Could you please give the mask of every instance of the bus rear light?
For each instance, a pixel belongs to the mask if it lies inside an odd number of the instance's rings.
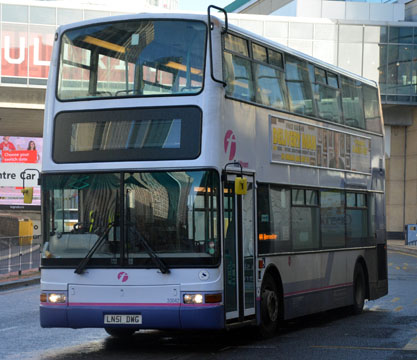
[[[220,293],[216,293],[218,294],[205,294],[205,303],[218,303],[222,302],[222,294]]]
[[[259,259],[258,261],[258,265],[259,269],[261,269],[265,268],[265,263],[264,259]]]

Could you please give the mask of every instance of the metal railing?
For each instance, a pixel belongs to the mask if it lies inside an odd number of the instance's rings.
[[[33,236],[0,237],[0,276],[6,274],[17,272],[19,276],[26,270],[34,270],[40,268],[41,250],[42,250],[41,243],[41,235],[35,235]]]

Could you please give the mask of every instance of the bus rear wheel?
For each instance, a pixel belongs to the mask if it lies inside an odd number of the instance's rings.
[[[273,277],[270,273],[266,273],[263,280],[261,288],[261,323],[259,328],[261,336],[265,337],[269,337],[273,335],[277,330],[279,321],[280,311],[280,296],[278,288],[276,283]]]
[[[136,329],[126,328],[105,328],[105,331],[110,335],[117,338],[126,338],[130,337],[137,331]]]
[[[365,277],[362,265],[357,264],[355,268],[353,280],[353,297],[352,314],[358,314],[362,313],[365,302],[366,292],[366,286]]]

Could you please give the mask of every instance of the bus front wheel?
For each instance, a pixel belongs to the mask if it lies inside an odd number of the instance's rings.
[[[278,287],[273,277],[270,273],[266,273],[263,280],[261,288],[261,323],[259,329],[261,335],[265,337],[269,337],[273,335],[276,331],[278,327],[279,318],[280,298]]]
[[[110,335],[114,337],[122,339],[123,338],[127,338],[131,336],[137,331],[136,329],[126,328],[105,328],[105,331]]]
[[[355,268],[353,280],[353,301],[352,310],[353,314],[360,314],[363,310],[365,302],[366,292],[366,286],[365,277],[362,265],[357,264]]]

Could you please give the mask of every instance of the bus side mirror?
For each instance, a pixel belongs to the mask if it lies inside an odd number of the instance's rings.
[[[25,188],[21,190],[24,196],[24,203],[27,204],[31,204],[33,200],[33,187],[28,187],[30,188]]]
[[[246,195],[247,193],[247,178],[236,177],[235,180],[235,194],[240,195]]]

